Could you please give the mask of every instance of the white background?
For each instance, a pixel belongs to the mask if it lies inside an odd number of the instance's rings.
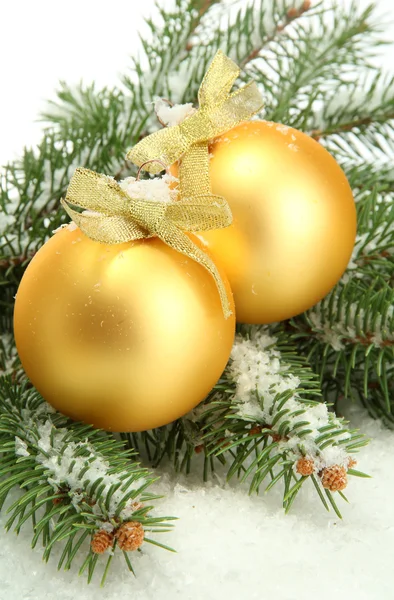
[[[98,88],[117,84],[119,74],[124,74],[132,63],[128,58],[140,48],[138,34],[145,30],[144,18],[154,14],[154,0],[10,0],[0,0],[0,67],[0,165],[10,160],[22,147],[38,141],[41,124],[36,122],[37,116],[45,105],[45,99],[54,98],[54,90],[61,79],[76,84],[82,79],[87,83],[96,82]],[[162,7],[171,6],[171,0],[161,0]]]
[[[331,599],[392,600],[394,596],[392,577],[392,554],[394,546],[394,511],[392,503],[394,488],[394,434],[380,429],[380,425],[364,418],[361,429],[374,440],[361,456],[359,468],[373,474],[373,480],[353,480],[347,491],[351,504],[343,507],[344,521],[340,522],[332,513],[326,515],[311,489],[303,491],[291,515],[284,518],[276,492],[267,497],[248,499],[245,489],[228,487],[219,479],[205,487],[197,480],[183,480],[180,486],[166,476],[158,489],[167,495],[161,508],[163,514],[175,514],[181,518],[170,538],[162,540],[178,548],[176,555],[148,547],[142,556],[135,556],[136,580],[127,575],[123,564],[116,562],[105,591],[95,585],[89,587],[73,573],[57,573],[55,560],[43,566],[39,547],[33,553],[29,547],[31,536],[27,530],[19,537],[1,532],[7,515],[0,514],[0,600],[119,600],[126,597],[135,600],[163,600],[177,598],[184,600],[264,599],[287,600],[327,600]],[[88,82],[95,81],[99,86],[116,84],[118,73],[124,73],[129,63],[129,57],[138,47],[138,33],[143,27],[143,18],[154,12],[154,0],[93,0],[69,0],[62,2],[51,0],[1,0],[0,57],[0,165],[11,159],[24,145],[39,141],[39,126],[34,120],[61,78],[76,84],[81,78]],[[393,39],[394,8],[391,0],[379,0],[379,10],[387,13],[388,35]],[[386,50],[381,60],[387,67],[394,64],[392,52]],[[164,7],[170,0],[160,0]]]
[[[39,113],[43,109],[45,100],[54,96],[54,91],[60,79],[75,84],[82,79],[87,83],[95,81],[99,88],[106,85],[111,86],[117,83],[119,73],[125,73],[130,64],[129,56],[136,53],[139,46],[138,33],[145,31],[144,18],[154,14],[154,0],[51,0],[0,0],[0,165],[13,158],[24,146],[38,141],[41,124],[35,122]],[[387,36],[394,40],[394,8],[392,0],[378,0],[379,12],[383,15],[382,22],[387,24]],[[381,62],[389,68],[394,63],[392,50],[385,49]],[[171,6],[171,0],[160,0],[161,7]],[[339,0],[342,4],[349,5],[352,0]],[[360,0],[360,4],[367,4],[367,0]]]

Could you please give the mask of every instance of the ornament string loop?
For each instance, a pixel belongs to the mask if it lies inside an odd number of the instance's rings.
[[[157,131],[146,137],[134,146],[127,154],[127,159],[140,166],[153,159],[158,159],[167,165],[172,164],[182,158],[186,164],[180,168],[180,197],[190,197],[209,194],[210,190],[208,145],[209,141],[231,129],[244,120],[248,119],[261,110],[263,104],[261,95],[255,83],[251,82],[230,94],[231,89],[240,72],[238,66],[222,52],[218,51],[205,75],[199,90],[199,109],[180,124]],[[162,169],[158,163],[150,163],[143,167],[151,173],[159,173]]]
[[[227,319],[232,313],[224,282],[213,260],[195,244],[186,232],[201,231],[226,227],[231,224],[232,216],[227,202],[219,196],[200,196],[192,199],[167,202],[163,201],[134,199],[126,193],[113,178],[82,168],[77,168],[70,181],[65,200],[61,200],[62,205],[75,224],[91,239],[105,244],[115,244],[155,237],[160,238],[164,243],[202,265],[213,276],[219,292],[224,315]],[[70,204],[85,210],[81,213],[71,208]]]
[[[144,170],[145,165],[149,164],[154,162],[159,163],[166,172],[168,175],[168,169],[166,165],[161,161],[158,159],[154,159],[147,161],[140,166],[137,173],[136,177],[136,181],[139,181],[140,179],[141,172]]]

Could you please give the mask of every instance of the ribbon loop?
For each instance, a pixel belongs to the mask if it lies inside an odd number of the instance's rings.
[[[209,141],[234,127],[244,120],[248,119],[261,110],[263,105],[262,98],[256,84],[252,82],[230,94],[231,88],[240,73],[239,67],[219,50],[213,60],[204,78],[199,91],[199,110],[180,124],[153,133],[142,140],[128,152],[127,159],[132,161],[139,166],[148,161],[158,159],[167,164],[172,164],[178,160],[196,144],[203,142],[207,145]],[[146,167],[147,172],[159,173],[163,169],[156,163],[149,163]]]
[[[204,77],[198,93],[199,106],[210,106],[220,102],[223,97],[229,93],[236,80],[240,73],[240,69],[232,60],[219,50],[216,54]]]

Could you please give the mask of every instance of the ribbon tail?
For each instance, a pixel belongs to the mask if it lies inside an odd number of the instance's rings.
[[[211,258],[204,252],[183,232],[177,228],[174,224],[169,221],[165,220],[161,228],[158,229],[156,233],[159,238],[168,245],[177,251],[197,262],[207,270],[213,278],[216,284],[218,290],[225,319],[229,318],[232,314],[231,307],[225,285],[215,264]]]
[[[209,156],[208,145],[205,141],[193,145],[189,148],[180,161],[179,174],[181,198],[191,198],[196,195],[207,195],[211,193],[211,186],[209,172]]]

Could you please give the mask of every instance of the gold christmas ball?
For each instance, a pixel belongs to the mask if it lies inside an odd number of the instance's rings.
[[[233,213],[233,224],[226,229],[204,232],[200,235],[205,239],[212,255],[224,267],[234,294],[237,321],[249,323],[269,323],[289,318],[306,310],[322,299],[339,280],[346,268],[354,246],[356,231],[356,210],[351,188],[342,170],[332,156],[318,143],[305,134],[292,128],[270,122],[253,121],[242,124],[215,140],[210,147],[210,173],[213,193],[226,197]]]
[[[35,255],[23,276],[16,298],[14,320],[16,344],[23,367],[34,386],[53,407],[72,418],[111,431],[140,431],[164,425],[182,416],[202,401],[223,372],[229,357],[234,337],[235,317],[224,318],[218,291],[212,277],[202,266],[172,249],[156,238],[117,245],[107,245],[92,241],[79,230],[66,227],[57,232]],[[224,279],[230,298],[231,292],[224,275]]]

